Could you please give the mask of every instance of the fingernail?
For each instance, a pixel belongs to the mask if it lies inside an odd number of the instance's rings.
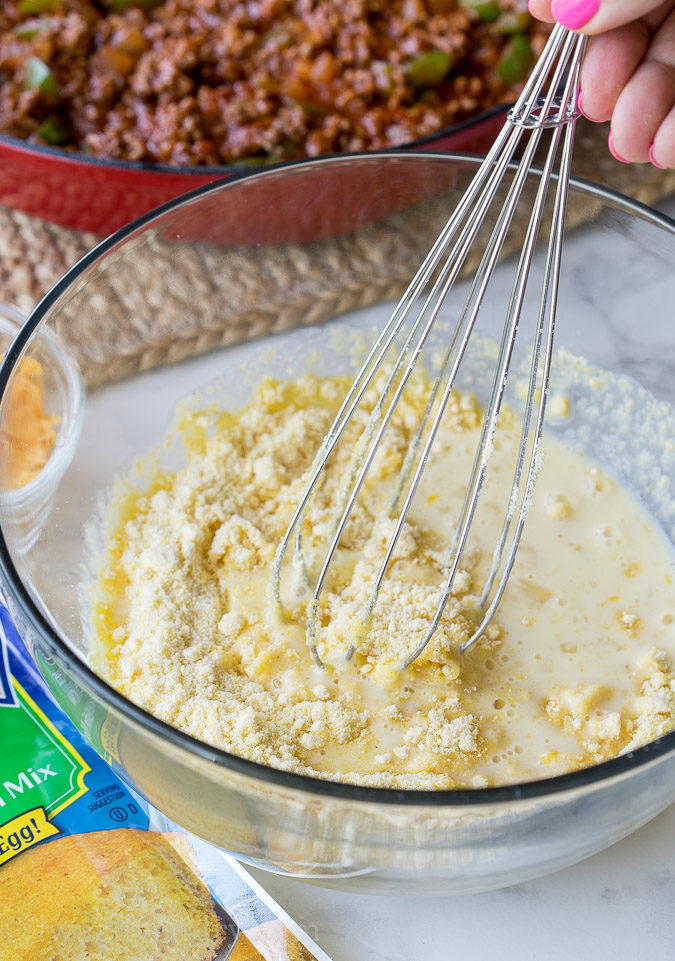
[[[649,159],[653,166],[661,170],[666,170],[667,168],[656,160],[654,156],[654,149],[655,145],[653,142],[649,150]]]
[[[613,132],[610,130],[608,141],[609,150],[614,158],[622,163],[627,163],[630,162],[626,160],[617,153],[614,146],[613,136]]]
[[[585,26],[597,13],[600,7],[601,0],[553,0],[551,7],[551,14],[561,24],[571,30],[577,30]]]

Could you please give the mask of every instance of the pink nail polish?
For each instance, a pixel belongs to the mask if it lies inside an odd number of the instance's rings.
[[[664,165],[660,164],[654,157],[654,149],[655,145],[653,142],[649,150],[649,159],[653,166],[661,170],[668,169]]]
[[[613,133],[610,129],[608,140],[609,149],[613,157],[618,161],[622,163],[627,163],[630,162],[626,160],[617,153],[614,146]]]
[[[597,13],[600,7],[601,0],[553,0],[551,7],[551,13],[556,20],[564,26],[572,30],[578,30],[585,26]]]

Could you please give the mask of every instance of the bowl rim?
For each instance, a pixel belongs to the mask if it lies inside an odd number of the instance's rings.
[[[73,150],[35,143],[0,132],[0,147],[4,146],[18,152],[26,152],[47,160],[104,170],[114,170],[119,172],[192,177],[216,176],[223,177],[239,173],[250,174],[282,166],[286,167],[310,160],[315,162],[322,159],[412,151],[423,148],[481,125],[507,111],[513,106],[513,100],[495,105],[461,121],[427,135],[392,147],[356,153],[327,154],[316,158],[304,157],[291,160],[266,160],[262,157],[262,163],[256,163],[256,158],[221,165],[178,165],[92,156],[78,150]]]
[[[350,784],[273,768],[209,745],[155,717],[128,699],[94,672],[44,616],[24,585],[12,561],[0,519],[0,585],[20,610],[22,617],[58,658],[67,661],[69,672],[100,701],[131,724],[190,755],[250,778],[309,795],[322,795],[354,802],[436,808],[464,808],[489,804],[505,805],[592,787],[599,782],[619,778],[675,752],[675,729],[629,752],[598,764],[553,777],[491,787],[434,790],[385,788]],[[262,179],[309,165],[336,165],[354,162],[376,162],[388,158],[421,163],[432,160],[477,167],[483,158],[478,155],[427,151],[419,152],[395,149],[298,160],[238,173],[230,179],[206,184],[165,203],[129,223],[99,243],[63,275],[32,311],[8,349],[0,365],[0,406],[12,372],[29,340],[46,313],[77,280],[84,271],[113,248],[170,211],[216,190],[231,190],[241,180]],[[609,201],[675,236],[675,219],[612,189],[578,178],[570,178],[571,187],[598,199]]]

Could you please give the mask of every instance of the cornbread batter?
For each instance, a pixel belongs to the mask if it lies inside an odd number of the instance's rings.
[[[179,471],[157,470],[149,492],[126,491],[110,508],[113,535],[95,609],[98,665],[124,695],[165,721],[209,743],[267,765],[324,778],[378,786],[430,789],[485,786],[548,776],[596,763],[649,741],[675,727],[675,603],[672,554],[661,533],[631,495],[582,456],[549,437],[520,549],[497,617],[482,640],[461,658],[457,648],[478,623],[477,601],[512,480],[511,460],[520,432],[505,419],[494,445],[495,485],[487,488],[475,538],[460,570],[437,632],[421,657],[402,673],[396,667],[424,635],[435,611],[447,543],[464,493],[482,415],[472,395],[453,397],[379,597],[369,631],[361,638],[357,627],[394,523],[386,510],[429,388],[422,377],[407,389],[346,530],[323,593],[316,639],[324,670],[314,665],[306,644],[305,613],[309,597],[299,565],[291,560],[282,569],[283,617],[270,597],[273,556],[306,482],[306,473],[348,387],[347,380],[305,377],[292,383],[264,381],[253,401],[236,417],[211,409],[187,415],[181,428],[188,461]],[[309,505],[303,532],[303,555],[312,581],[318,571],[356,441],[366,422],[366,409],[356,413],[351,435],[329,462],[325,482]],[[347,664],[345,654],[356,639],[357,651]]]

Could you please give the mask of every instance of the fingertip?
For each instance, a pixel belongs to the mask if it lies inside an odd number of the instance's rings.
[[[608,145],[610,152],[615,159],[620,162],[625,164],[629,162],[618,153],[615,147],[614,142],[614,135],[612,130],[610,130],[608,138]]]
[[[649,160],[653,166],[660,170],[666,170],[668,169],[665,165],[660,163],[655,156],[655,143],[652,143],[649,149]]]
[[[670,170],[675,169],[675,106],[673,106],[653,136],[653,141],[649,153],[649,158],[656,168]]]
[[[528,0],[528,9],[531,15],[536,19],[545,22],[553,22],[554,18],[551,14],[551,5],[550,0]]]
[[[584,107],[583,92],[581,88],[579,88],[577,98],[577,111],[587,119],[592,122],[595,122],[595,118],[589,115],[589,114]]]
[[[619,97],[642,60],[647,48],[647,42],[643,33],[631,26],[616,29],[605,36],[593,38],[590,44],[582,66],[580,81],[580,86],[584,93],[583,102],[583,112],[585,117],[594,122],[605,122],[611,119]]]
[[[592,86],[590,93],[587,97],[583,92],[583,88],[580,87],[577,102],[577,108],[582,115],[588,120],[594,123],[602,123],[607,122],[611,119],[613,103],[607,98],[605,98],[606,102],[603,110],[599,111],[597,108],[598,93],[593,91]]]

